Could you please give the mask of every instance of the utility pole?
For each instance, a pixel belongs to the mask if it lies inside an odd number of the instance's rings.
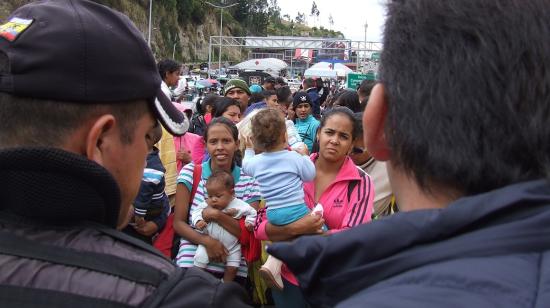
[[[367,35],[368,23],[366,19],[365,24],[365,32],[364,45],[365,43],[364,49],[365,47],[364,53],[363,66],[364,68],[366,60],[367,54]]]
[[[152,22],[152,0],[150,0],[149,3],[149,17],[148,34],[148,39],[147,41],[149,46],[151,46],[151,40]]]
[[[293,78],[294,78],[293,65],[293,60],[295,53],[295,49],[290,49],[292,50],[290,62],[290,77]],[[291,28],[291,39],[293,39],[293,34],[294,26],[292,23]],[[293,41],[293,46],[295,45]]]
[[[213,7],[220,9],[220,27],[219,48],[219,63],[218,70],[222,69],[221,68],[221,62],[222,46],[223,26],[223,10],[227,8],[233,7],[234,6],[239,4],[235,3],[227,5],[218,5],[205,1],[205,3],[206,3]],[[210,78],[210,61],[209,64],[208,71],[208,75]],[[222,0],[222,4],[225,4],[225,0]]]

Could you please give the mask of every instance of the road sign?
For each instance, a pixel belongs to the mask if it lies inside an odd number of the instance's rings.
[[[377,79],[374,77],[376,77],[374,72],[370,72],[366,74],[350,73],[347,76],[347,88],[354,89],[356,89],[360,84],[363,80],[373,80]]]

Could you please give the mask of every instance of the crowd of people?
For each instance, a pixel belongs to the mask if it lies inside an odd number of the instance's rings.
[[[391,214],[392,193],[383,163],[375,162],[363,145],[362,136],[361,112],[367,103],[359,100],[357,92],[371,86],[372,81],[364,81],[358,89],[334,93],[336,103],[324,105],[325,100],[331,96],[320,79],[305,78],[300,91],[294,93],[283,81],[268,77],[259,85],[250,85],[240,79],[231,79],[225,84],[222,95],[210,94],[198,101],[197,113],[189,115],[190,127],[183,136],[173,136],[174,149],[163,150],[178,153],[171,162],[168,157],[165,166],[177,166],[178,177],[174,197],[174,215],[173,226],[180,243],[176,254],[172,256],[177,265],[184,268],[199,267],[225,281],[236,281],[249,289],[251,297],[258,298],[258,304],[273,303],[280,307],[301,307],[305,302],[298,291],[298,282],[282,262],[270,256],[262,263],[260,259],[262,248],[258,241],[287,241],[304,234],[331,234],[371,221],[376,211],[378,217]],[[165,95],[173,99],[177,81],[171,81],[172,72],[180,71],[182,66],[169,59],[157,63]],[[233,176],[233,183],[227,186],[228,192],[212,196],[207,184],[211,176],[220,170]],[[248,204],[254,211],[254,215],[230,212],[228,205],[237,202]],[[365,170],[372,172],[377,165],[376,184]],[[201,177],[193,176],[198,166]],[[247,252],[235,251],[237,246]],[[211,205],[222,202],[224,207]],[[186,111],[174,101],[179,110]],[[298,233],[292,231],[296,223]],[[325,89],[327,96],[319,95]],[[375,199],[379,209],[374,210]],[[252,265],[260,262],[259,268]]]
[[[3,200],[0,204],[0,298],[1,306],[64,307],[86,306],[195,307],[242,307],[268,305],[279,307],[442,307],[544,307],[548,302],[550,233],[549,130],[544,123],[550,115],[550,62],[547,58],[550,11],[546,0],[436,0],[388,1],[379,81],[363,81],[358,89],[330,90],[318,79],[304,78],[301,89],[294,92],[279,79],[266,78],[256,86],[239,79],[228,80],[221,95],[209,94],[192,110],[177,102],[181,64],[167,58],[157,62],[140,32],[126,16],[98,3],[85,0],[38,1],[16,9],[0,29],[0,177]]]

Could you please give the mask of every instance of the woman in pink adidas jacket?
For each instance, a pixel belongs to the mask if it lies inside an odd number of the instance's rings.
[[[318,203],[322,204],[324,212],[323,217],[315,216],[307,216],[291,224],[283,226],[275,226],[268,223],[264,213],[259,212],[255,230],[255,237],[262,240],[282,241],[289,240],[303,234],[319,234],[323,223],[329,228],[328,234],[341,231],[370,221],[373,208],[374,188],[370,177],[355,165],[348,155],[352,149],[354,140],[359,134],[351,110],[344,107],[337,107],[328,112],[323,117],[317,135],[319,142],[319,153],[312,154],[311,158],[315,165],[317,174],[313,182],[304,183],[305,201],[308,207],[312,208]],[[308,307],[300,292],[296,278],[283,265],[282,275],[285,288],[281,291],[272,288],[273,297],[277,307]],[[304,262],[312,262],[315,260],[304,260]]]

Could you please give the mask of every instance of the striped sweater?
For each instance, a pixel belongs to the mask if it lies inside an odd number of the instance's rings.
[[[250,204],[260,201],[260,195],[259,186],[254,177],[245,174],[240,167],[234,166],[232,172],[235,182],[235,197]],[[206,180],[212,173],[210,166],[210,159],[206,162],[202,163],[202,169],[201,180],[198,185],[197,190],[189,210],[192,212],[204,202],[207,195],[205,187]],[[182,238],[180,242],[179,252],[176,257],[176,264],[181,267],[193,267],[193,259],[198,246]],[[194,163],[192,162],[183,167],[178,177],[178,185],[184,185],[191,192],[193,183],[193,175]],[[224,264],[214,263],[209,263],[206,268],[209,271],[223,273],[225,268]],[[239,267],[237,275],[241,277],[247,277],[248,269],[246,262],[243,258]],[[188,223],[192,226],[191,214]]]
[[[147,164],[143,174],[139,192],[134,202],[134,214],[137,216],[145,217],[146,220],[151,220],[158,226],[159,230],[164,228],[170,208],[167,195],[165,193],[165,169],[159,157],[159,151],[155,146],[153,149],[147,156]]]

